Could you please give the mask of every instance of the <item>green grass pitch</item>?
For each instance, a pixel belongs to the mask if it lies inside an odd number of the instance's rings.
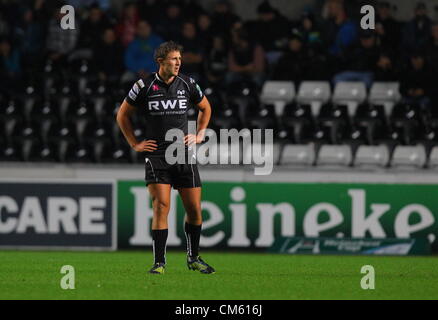
[[[181,252],[167,252],[167,267],[165,275],[151,275],[146,272],[151,266],[152,253],[148,251],[90,252],[50,252],[0,251],[0,299],[127,299],[190,300],[271,300],[312,299],[438,299],[438,257],[317,256],[303,255],[280,255],[256,253],[231,253],[203,252],[203,258],[218,270],[215,275],[204,275],[187,269],[185,262],[185,254]],[[60,281],[63,276],[60,272],[62,265],[72,265],[75,271],[75,290],[61,290]],[[375,270],[375,290],[363,290],[360,285],[361,279],[364,275],[360,272],[363,265],[372,265]]]

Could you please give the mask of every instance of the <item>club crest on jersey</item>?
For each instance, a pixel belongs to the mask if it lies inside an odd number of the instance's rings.
[[[185,90],[178,90],[177,92],[177,96],[178,95],[180,96],[185,95]]]
[[[152,87],[152,90],[155,91],[159,91],[159,86],[154,84]]]

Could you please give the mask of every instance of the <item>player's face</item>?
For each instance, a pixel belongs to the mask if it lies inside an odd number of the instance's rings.
[[[179,72],[181,65],[181,58],[182,60],[181,53],[178,51],[171,51],[167,56],[162,65],[163,68],[166,73],[172,76],[177,76]]]

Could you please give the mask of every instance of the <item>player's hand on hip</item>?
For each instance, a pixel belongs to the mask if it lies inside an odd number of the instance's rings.
[[[157,150],[158,145],[157,145],[155,140],[144,140],[133,146],[133,149],[138,152],[152,152]]]
[[[194,144],[198,144],[202,142],[203,140],[201,136],[192,134],[190,134],[184,137],[184,143],[189,146],[193,145]]]

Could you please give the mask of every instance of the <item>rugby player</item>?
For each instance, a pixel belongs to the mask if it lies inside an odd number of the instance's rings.
[[[169,164],[165,157],[166,148],[173,142],[165,140],[166,131],[177,128],[184,132],[184,147],[187,151],[192,145],[203,142],[204,136],[204,131],[207,127],[211,116],[211,105],[194,79],[179,73],[181,66],[181,55],[183,47],[171,41],[162,44],[155,51],[154,58],[160,68],[157,72],[137,81],[133,86],[120,108],[117,115],[117,122],[130,146],[137,152],[144,152],[145,158],[145,178],[147,187],[152,199],[153,209],[152,229],[154,264],[148,273],[157,274],[163,274],[165,269],[166,261],[165,255],[168,232],[168,215],[170,206],[171,186],[178,191],[186,211],[185,224],[185,232],[187,243],[187,265],[190,270],[196,270],[205,274],[211,274],[215,272],[214,268],[207,264],[199,255],[199,244],[202,225],[201,202],[201,183],[197,165],[192,161],[188,161],[183,164]],[[135,137],[130,119],[134,111],[143,109],[147,125],[145,129],[145,140],[139,142]],[[187,111],[191,105],[195,105],[199,110],[196,134],[188,134],[188,124]]]

